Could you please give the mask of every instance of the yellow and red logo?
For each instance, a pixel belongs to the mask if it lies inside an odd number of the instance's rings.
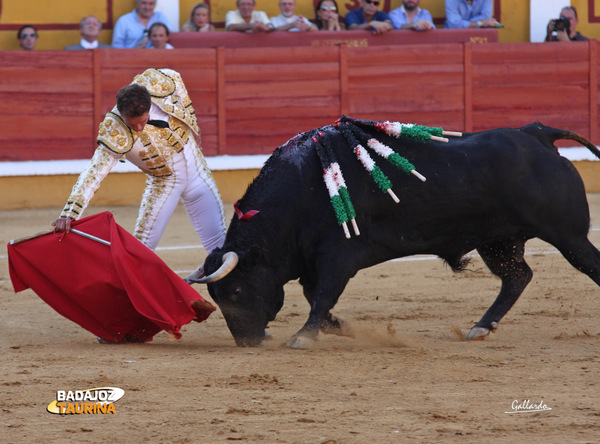
[[[115,410],[114,403],[124,396],[124,390],[114,387],[104,387],[102,388],[93,388],[85,390],[65,391],[57,391],[56,399],[47,406],[47,410],[49,413],[65,415],[70,414],[114,414]]]

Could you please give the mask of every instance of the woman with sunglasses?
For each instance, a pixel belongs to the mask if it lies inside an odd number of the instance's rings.
[[[319,30],[328,31],[339,31],[345,29],[344,21],[342,17],[339,16],[337,4],[335,0],[320,0],[317,4],[315,11],[315,18],[314,22]]]
[[[375,34],[384,34],[394,29],[390,18],[387,13],[378,10],[381,0],[361,0],[362,7],[348,13],[345,20],[347,29],[352,30],[368,30]]]

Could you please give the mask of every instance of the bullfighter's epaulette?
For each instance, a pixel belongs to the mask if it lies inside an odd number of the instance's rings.
[[[365,129],[375,129],[392,136],[409,138],[422,141],[433,140],[444,142],[449,140],[442,136],[462,136],[457,132],[446,132],[441,128],[395,122],[371,121],[355,119],[343,116],[334,124],[351,147],[357,158],[368,172],[376,184],[384,193],[388,193],[396,203],[400,201],[392,190],[392,184],[390,180],[377,165],[364,146],[368,147],[405,173],[414,175],[422,181],[426,180],[407,159],[401,156],[376,138],[368,134]],[[351,221],[355,235],[361,235],[355,220],[356,214],[348,190],[334,152],[330,144],[329,138],[325,137],[323,132],[319,131],[313,138],[318,156],[321,162],[324,172],[324,179],[338,223],[343,227],[346,238],[351,238],[346,222]]]
[[[104,119],[100,124],[98,133],[97,142],[105,146],[112,151],[119,154],[124,154],[130,151],[133,146],[133,136],[130,128],[125,123],[119,114],[114,110],[107,113]]]

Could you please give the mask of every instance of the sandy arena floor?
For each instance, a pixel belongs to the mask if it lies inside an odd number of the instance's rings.
[[[237,348],[218,310],[204,323],[184,326],[182,340],[176,341],[163,332],[148,344],[100,345],[92,334],[57,314],[30,290],[15,295],[9,280],[6,247],[0,254],[0,383],[2,388],[0,441],[7,443],[60,442],[103,443],[222,443],[238,441],[256,443],[417,443],[514,442],[591,443],[600,441],[600,289],[589,278],[575,270],[548,244],[535,240],[529,242],[527,260],[534,272],[534,279],[495,333],[483,342],[464,342],[459,339],[496,298],[500,283],[476,257],[463,274],[455,274],[438,259],[422,258],[387,263],[360,272],[347,288],[334,312],[352,323],[359,333],[358,339],[323,336],[312,350],[292,350],[283,345],[305,322],[309,310],[296,281],[287,284],[285,305],[269,329],[274,338],[260,348]],[[45,410],[59,390],[80,390],[106,386],[123,388],[125,395],[115,405],[115,414],[52,415]],[[202,248],[182,248],[199,243],[182,209],[178,210],[156,252],[182,277],[204,260]],[[1,243],[46,229],[59,212],[59,208],[0,212]],[[600,195],[589,195],[593,229],[589,238],[600,247]],[[113,207],[116,222],[131,231],[134,225],[137,207]],[[550,411],[513,413],[513,403],[544,404]],[[205,287],[198,284],[195,288],[210,300]],[[108,209],[93,207],[88,214]]]

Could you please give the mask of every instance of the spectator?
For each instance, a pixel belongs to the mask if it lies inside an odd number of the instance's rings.
[[[197,3],[192,9],[190,13],[190,17],[188,21],[182,26],[182,32],[215,32],[216,30],[214,25],[210,23],[210,11],[209,6],[205,3]]]
[[[550,20],[547,27],[547,34],[545,40],[546,42],[551,41],[561,41],[565,42],[572,41],[584,41],[589,39],[575,30],[578,24],[578,15],[575,7],[571,6],[566,6],[561,10],[560,19],[564,19],[561,24],[560,29],[556,29],[555,25],[557,20],[555,19]],[[566,21],[568,22],[568,26],[564,26]]]
[[[150,43],[148,35],[149,28],[153,23],[160,22],[166,24],[168,28],[170,25],[166,16],[161,12],[155,12],[156,0],[136,0],[136,9],[120,17],[116,22],[113,33],[112,47],[117,48],[137,48],[150,47]]]
[[[407,29],[419,31],[428,31],[435,28],[432,17],[429,11],[421,8],[419,6],[421,0],[404,0],[402,6],[390,12],[389,16],[395,29]]]
[[[498,27],[499,23],[492,17],[492,11],[493,9],[492,0],[445,0],[446,17],[445,28],[458,29],[473,28],[494,27]]]
[[[151,48],[156,49],[174,49],[174,47],[168,42],[170,33],[169,30],[165,24],[158,22],[153,24],[150,28],[149,33],[149,37],[151,44]]]
[[[226,20],[225,27],[226,31],[249,32],[261,33],[262,32],[271,32],[273,28],[266,13],[262,11],[255,11],[256,4],[254,0],[236,0],[236,5],[238,9],[234,11],[228,11],[226,15]]]
[[[19,44],[22,50],[34,50],[38,40],[38,35],[37,31],[35,27],[31,25],[24,25],[19,29],[17,37],[18,37]]]
[[[80,21],[80,29],[81,39],[80,43],[74,45],[66,46],[64,50],[79,50],[101,48],[110,48],[111,46],[106,44],[100,43],[97,40],[101,30],[102,24],[99,19],[92,15],[91,16],[85,17]]]
[[[318,29],[315,25],[303,16],[299,16],[294,14],[296,6],[296,0],[279,0],[279,6],[281,13],[279,16],[271,18],[271,23],[273,26],[275,31],[289,31],[293,32],[302,31],[317,31]]]
[[[383,34],[388,32],[393,29],[392,23],[387,13],[378,10],[380,4],[380,0],[361,0],[362,7],[352,11],[346,15],[345,21],[347,29],[352,30],[368,30],[375,34]]]
[[[68,232],[72,221],[80,218],[103,180],[120,159],[126,158],[146,173],[146,185],[135,229],[134,235],[151,250],[155,249],[180,199],[207,252],[223,245],[225,237],[225,222],[222,202],[218,190],[195,138],[200,133],[191,100],[179,73],[169,69],[158,69],[150,68],[135,77],[132,83],[118,90],[116,106],[105,117],[99,127],[97,148],[87,168],[80,175],[60,216],[54,223],[56,232]]]
[[[338,13],[339,9],[335,0],[319,0],[315,10],[315,23],[318,29],[324,31],[339,31],[345,29],[344,19]]]

